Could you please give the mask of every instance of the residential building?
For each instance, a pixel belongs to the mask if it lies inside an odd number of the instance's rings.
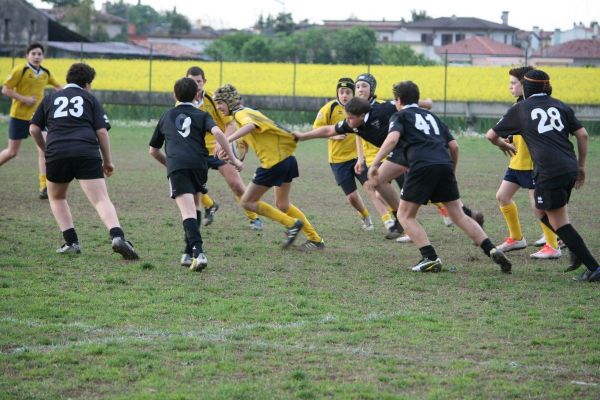
[[[449,64],[475,65],[482,66],[495,65],[499,66],[516,65],[520,65],[524,64],[525,58],[524,50],[510,45],[498,42],[488,37],[474,36],[473,37],[443,46],[436,47],[435,51],[438,56],[440,61],[444,61],[447,54]]]

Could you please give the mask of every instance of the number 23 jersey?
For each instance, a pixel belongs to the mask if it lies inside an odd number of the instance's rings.
[[[46,160],[50,161],[73,157],[100,158],[99,146],[96,134],[96,130],[103,128],[111,129],[103,108],[97,99],[87,91],[74,84],[67,84],[64,89],[53,93],[45,97],[30,122],[48,131],[46,143]]]
[[[571,108],[560,101],[544,94],[532,95],[525,100],[518,103],[511,107],[493,129],[500,137],[521,134],[527,144],[534,163],[534,178],[536,183],[547,181],[562,175],[578,173],[578,165],[573,146],[569,139],[569,133],[572,133],[583,127]]]

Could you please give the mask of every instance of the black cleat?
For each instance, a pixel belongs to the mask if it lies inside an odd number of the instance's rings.
[[[490,251],[490,256],[493,261],[500,266],[503,273],[510,274],[512,273],[511,269],[512,265],[510,261],[502,251],[498,248],[495,248]]]
[[[124,259],[129,260],[134,260],[139,259],[138,255],[135,251],[131,243],[120,236],[117,236],[112,239],[112,248],[114,252],[121,254]]]
[[[47,186],[39,191],[39,198],[40,200],[44,200],[48,199],[48,197]]]
[[[287,229],[286,234],[286,241],[283,243],[282,248],[286,249],[287,248],[291,245],[292,245],[296,238],[300,232],[303,226],[303,222],[302,221],[297,219],[293,226]]]
[[[484,217],[483,213],[477,211],[473,211],[472,214],[472,219],[475,220],[483,229],[484,221]]]
[[[210,207],[205,209],[204,221],[203,226],[208,226],[212,224],[214,220],[214,214],[218,211],[219,207],[219,206],[216,202]]]
[[[579,276],[573,277],[573,280],[580,282],[600,282],[600,268],[598,268],[594,271],[592,271],[588,269],[583,273]]]
[[[306,251],[321,251],[325,249],[325,245],[323,241],[318,242],[309,240],[305,242],[300,246],[301,250]]]
[[[388,229],[388,233],[385,236],[386,239],[391,240],[396,239],[404,234],[404,230],[400,223],[396,220],[394,224],[391,228]]]
[[[433,260],[429,259],[425,257],[410,269],[414,272],[431,272],[436,273],[441,272],[442,268],[442,264],[440,258]]]
[[[568,272],[576,270],[582,265],[582,261],[577,257],[573,251],[569,251],[569,264],[565,270],[564,272]]]

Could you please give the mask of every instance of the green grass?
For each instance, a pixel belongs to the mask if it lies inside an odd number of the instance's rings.
[[[600,398],[600,313],[597,284],[576,284],[562,271],[568,260],[534,262],[527,257],[535,248],[509,254],[514,263],[514,275],[505,276],[456,228],[445,228],[433,207],[424,207],[419,216],[443,261],[446,273],[420,275],[405,270],[420,257],[415,247],[386,241],[381,223],[375,232],[361,232],[358,218],[335,185],[326,158],[325,141],[302,142],[297,152],[302,177],[294,182],[292,201],[304,210],[324,238],[328,249],[320,254],[280,250],[283,228],[269,221],[262,233],[252,232],[222,179],[212,170],[208,186],[221,207],[212,226],[202,230],[210,266],[202,273],[190,273],[178,265],[183,235],[178,211],[168,192],[164,169],[146,154],[152,128],[118,126],[111,132],[116,174],[108,180],[109,190],[129,239],[133,241],[142,258],[140,262],[124,262],[110,250],[109,235],[75,182],[69,199],[83,249],[81,256],[65,257],[53,252],[63,241],[46,201],[38,201],[36,155],[32,139],[25,141],[21,155],[0,168],[0,396],[4,399],[196,399],[272,399],[523,398]],[[464,202],[486,213],[486,228],[491,238],[498,243],[507,231],[494,197],[507,163],[502,154],[481,138],[460,138],[459,182]],[[586,187],[572,196],[571,219],[597,257],[600,248],[598,196],[600,192],[600,141],[591,140]],[[522,192],[517,197],[525,236],[532,243],[541,233]],[[242,176],[248,182],[257,164],[251,155]],[[6,139],[6,124],[1,125],[2,144]]]

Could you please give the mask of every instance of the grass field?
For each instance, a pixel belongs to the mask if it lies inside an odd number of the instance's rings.
[[[506,277],[455,228],[446,228],[431,206],[424,208],[420,218],[444,262],[445,271],[438,274],[414,274],[405,269],[420,258],[415,247],[385,241],[381,224],[375,232],[361,232],[359,220],[335,185],[326,160],[325,141],[302,142],[297,153],[302,177],[294,183],[293,197],[324,237],[328,249],[320,254],[280,250],[283,228],[269,221],[262,233],[251,232],[224,183],[213,170],[208,186],[221,206],[213,225],[202,230],[210,266],[202,273],[190,273],[178,265],[183,235],[176,206],[169,196],[164,170],[146,154],[152,127],[124,127],[117,123],[111,134],[116,173],[107,183],[128,238],[133,241],[143,259],[128,264],[111,252],[107,232],[77,185],[72,186],[70,201],[83,250],[80,256],[66,257],[53,253],[63,242],[46,201],[37,200],[36,155],[32,139],[25,141],[21,155],[0,170],[0,399],[114,398],[119,399],[302,399],[489,398],[598,399],[600,395],[600,313],[598,284],[576,284],[562,271],[568,260],[534,262],[527,257],[535,248],[511,254],[514,274]],[[458,178],[464,202],[486,213],[486,228],[493,241],[500,242],[506,230],[494,197],[507,163],[501,153],[481,138],[460,137],[461,155]],[[586,187],[572,196],[571,219],[596,256],[600,256],[600,208],[596,206],[600,190],[600,140],[591,140]],[[516,196],[526,237],[533,243],[541,231],[528,209],[525,192]],[[257,161],[250,156],[242,176],[249,181]],[[0,148],[6,143],[6,123],[0,125]]]

